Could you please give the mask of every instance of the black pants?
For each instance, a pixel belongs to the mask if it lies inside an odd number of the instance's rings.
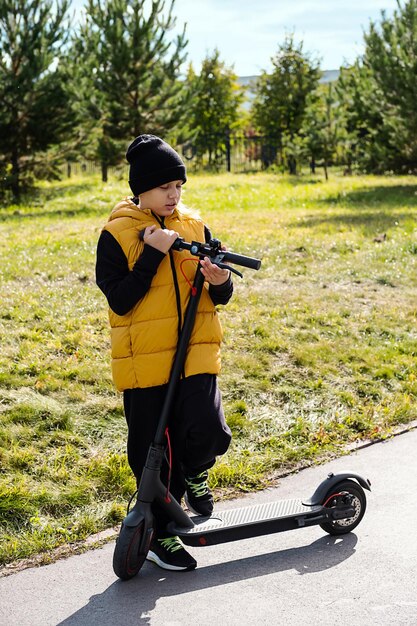
[[[172,450],[172,469],[170,489],[173,496],[180,502],[185,492],[184,475],[193,475],[213,466],[217,456],[226,453],[231,440],[231,432],[225,421],[216,375],[201,374],[182,379],[179,383],[174,404],[168,426]],[[128,428],[127,454],[129,464],[139,483],[149,447],[154,438],[166,393],[167,385],[155,387],[132,389],[124,391],[124,407]],[[156,533],[163,533],[169,518],[156,502],[153,506]],[[164,463],[161,473],[162,481],[167,484],[168,464]]]

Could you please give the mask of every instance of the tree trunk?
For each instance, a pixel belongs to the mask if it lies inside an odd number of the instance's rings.
[[[231,147],[230,136],[230,132],[229,130],[226,134],[226,154],[227,172],[231,172]]]
[[[352,162],[349,158],[347,164],[347,165],[345,169],[344,170],[343,175],[346,176],[353,174],[352,173]]]
[[[297,171],[297,163],[295,158],[291,156],[288,160],[289,171],[290,175],[296,175]]]
[[[315,158],[316,157],[312,156],[310,162],[310,166],[311,174],[315,174],[315,170],[316,166]]]
[[[11,159],[12,167],[12,176],[11,187],[13,198],[16,203],[20,202],[21,191],[20,182],[20,170],[19,157],[16,148],[12,153]]]
[[[107,182],[108,180],[108,165],[106,162],[102,161],[101,163],[102,181],[103,182]]]

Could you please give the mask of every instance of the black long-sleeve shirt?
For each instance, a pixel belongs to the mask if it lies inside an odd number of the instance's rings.
[[[97,248],[96,275],[96,283],[106,296],[110,308],[118,315],[126,315],[147,292],[165,254],[149,245],[144,245],[143,253],[139,257],[131,271],[129,269],[127,259],[120,245],[108,231],[103,231],[100,236]],[[223,285],[209,285],[209,293],[214,305],[227,304],[233,294],[233,283],[230,277]],[[205,238],[207,243],[211,238],[211,233],[205,226]]]

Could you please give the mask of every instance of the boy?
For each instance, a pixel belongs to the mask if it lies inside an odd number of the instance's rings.
[[[108,299],[111,330],[113,379],[117,389],[123,392],[124,409],[128,428],[127,448],[129,464],[139,483],[149,447],[154,437],[187,304],[196,264],[182,261],[189,258],[188,252],[173,252],[170,247],[179,235],[187,241],[208,241],[212,235],[200,218],[180,205],[181,189],[186,180],[186,169],[179,155],[164,141],[153,135],[139,135],[129,147],[126,156],[130,165],[129,182],[133,195],[116,205],[100,236],[97,249],[96,282]],[[171,493],[180,502],[184,494],[190,510],[201,515],[211,515],[214,499],[207,485],[208,469],[214,465],[216,456],[225,453],[230,443],[231,433],[225,421],[217,381],[220,365],[221,328],[214,305],[227,303],[232,296],[233,286],[229,271],[218,267],[207,258],[201,261],[202,272],[206,280],[187,354],[183,376],[179,383],[169,428],[172,450]],[[165,530],[169,519],[163,510],[155,503],[152,507],[154,515],[154,536],[147,558],[165,569],[184,571],[194,569],[197,564],[177,537],[173,537]],[[167,482],[168,468],[166,463],[161,472],[163,482]]]

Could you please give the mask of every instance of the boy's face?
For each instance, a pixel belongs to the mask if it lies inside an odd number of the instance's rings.
[[[150,209],[157,215],[161,217],[167,217],[171,215],[180,201],[183,181],[181,180],[176,180],[152,189],[141,194],[140,195],[140,209]]]

